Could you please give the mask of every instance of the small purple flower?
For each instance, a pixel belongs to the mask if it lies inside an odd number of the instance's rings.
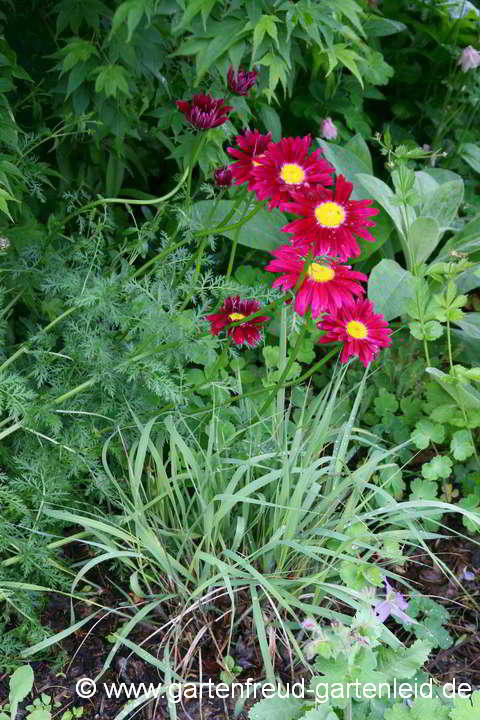
[[[337,138],[338,133],[337,128],[330,117],[327,117],[322,121],[320,130],[323,137],[327,140],[332,140]]]
[[[395,591],[385,578],[386,595],[385,600],[381,601],[375,605],[374,609],[378,620],[383,623],[390,615],[394,616],[407,623],[416,623],[416,621],[404,612],[408,607],[408,603],[405,599],[402,593]]]
[[[256,84],[256,78],[257,74],[256,70],[249,71],[245,71],[240,68],[236,71],[230,66],[227,77],[229,90],[237,95],[246,96],[251,88]]]
[[[229,114],[234,107],[225,105],[223,98],[213,98],[210,93],[208,94],[201,93],[193,96],[191,102],[178,100],[176,102],[176,106],[180,110],[191,125],[200,130],[204,130],[216,127],[226,122]]]
[[[232,172],[229,166],[217,168],[214,172],[214,176],[215,184],[219,187],[231,187],[233,179]]]
[[[308,617],[307,616],[302,623],[302,627],[306,630],[307,630],[311,631],[316,629],[317,628],[317,624],[315,620],[312,618]]]
[[[469,571],[467,567],[465,567],[463,571],[463,579],[467,581],[467,582],[471,582],[475,580],[477,575],[473,572]]]
[[[467,46],[463,51],[458,61],[459,66],[460,65],[463,72],[467,72],[468,70],[477,68],[480,64],[480,52],[471,46]]]

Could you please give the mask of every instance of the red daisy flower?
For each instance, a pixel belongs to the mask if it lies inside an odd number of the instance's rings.
[[[391,344],[391,331],[383,315],[374,313],[374,307],[371,301],[367,299],[361,299],[356,302],[352,301],[345,304],[332,315],[324,317],[316,326],[327,333],[320,339],[319,343],[343,342],[344,346],[340,358],[343,363],[347,362],[350,356],[354,355],[358,356],[365,367],[374,358],[381,348]]]
[[[357,283],[368,281],[367,276],[360,272],[352,271],[350,266],[327,261],[323,258],[305,258],[305,254],[302,249],[285,245],[273,251],[275,258],[267,265],[265,269],[272,272],[281,272],[285,274],[273,281],[273,287],[282,287],[285,291],[295,287],[303,272],[305,277],[296,293],[295,309],[298,314],[303,316],[310,306],[312,309],[312,317],[316,318],[323,312],[335,313],[343,304],[352,300],[352,296],[361,297],[364,293],[364,288]]]
[[[214,172],[214,178],[215,182],[218,187],[228,187],[232,185],[232,181],[233,179],[231,170],[229,166],[217,168]]]
[[[254,187],[259,200],[270,198],[269,209],[280,206],[292,199],[292,192],[310,188],[312,184],[331,185],[332,181],[333,166],[321,156],[323,151],[318,150],[308,156],[308,150],[311,143],[310,136],[291,138],[283,138],[277,143],[270,145],[264,155],[258,161],[258,165],[252,170],[256,181]]]
[[[271,132],[263,136],[258,130],[246,130],[245,134],[236,136],[236,141],[241,149],[228,147],[228,153],[239,161],[230,166],[236,184],[242,184],[248,181],[248,189],[252,191],[255,180],[252,173],[253,168],[258,164],[258,159],[266,150],[272,139]]]
[[[213,98],[210,93],[208,94],[201,93],[193,96],[191,102],[177,100],[176,105],[191,125],[200,130],[204,130],[216,127],[226,122],[229,114],[234,107],[225,105],[223,98]]]
[[[256,84],[256,78],[257,74],[256,70],[249,71],[245,71],[240,68],[236,72],[231,65],[228,71],[228,86],[232,93],[242,96],[246,96],[251,88]]]
[[[254,347],[261,341],[261,326],[270,319],[268,316],[258,316],[249,320],[248,316],[260,310],[261,306],[259,302],[255,300],[243,300],[238,296],[226,298],[222,307],[219,312],[206,316],[206,319],[210,321],[211,325],[211,332],[215,337],[223,329],[231,323],[246,319],[244,324],[233,327],[228,327],[226,335],[231,336],[235,344],[240,345],[246,344],[250,347]]]
[[[354,201],[349,199],[353,188],[352,184],[345,180],[344,176],[339,175],[336,180],[336,187],[334,192],[319,187],[313,188],[306,192],[293,193],[296,202],[286,203],[282,208],[303,217],[288,224],[282,230],[293,234],[292,242],[296,245],[310,245],[314,255],[327,255],[331,257],[338,257],[340,261],[359,256],[360,248],[353,234],[375,243],[375,239],[366,228],[376,225],[369,218],[379,213],[378,209],[370,207],[373,201],[369,200]]]

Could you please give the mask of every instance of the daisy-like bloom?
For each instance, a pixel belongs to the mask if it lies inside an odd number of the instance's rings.
[[[234,93],[241,96],[246,96],[251,88],[256,84],[256,78],[257,74],[256,70],[249,71],[245,71],[240,68],[236,72],[231,65],[228,71],[227,81],[229,89]]]
[[[258,165],[252,170],[255,180],[254,189],[259,200],[269,199],[269,209],[282,206],[292,198],[292,192],[311,187],[316,184],[323,186],[332,184],[333,166],[322,157],[322,151],[318,150],[308,156],[308,150],[311,143],[310,136],[291,138],[283,138],[277,143],[272,143],[258,161]]]
[[[356,302],[352,301],[344,303],[336,312],[325,316],[316,326],[327,333],[319,339],[319,343],[343,342],[344,346],[340,358],[342,363],[346,363],[351,356],[358,356],[366,368],[382,347],[386,347],[391,344],[391,331],[383,315],[374,313],[374,307],[371,301],[367,299],[361,299]]]
[[[233,110],[233,107],[225,105],[223,98],[213,98],[210,93],[208,94],[201,93],[193,96],[190,102],[186,101],[176,100],[176,107],[182,112],[189,123],[199,130],[205,130],[219,126],[223,124],[227,121],[229,113]]]
[[[258,163],[259,158],[264,154],[272,140],[271,132],[263,136],[258,130],[247,130],[244,135],[239,135],[235,138],[239,148],[228,147],[228,153],[238,161],[229,166],[236,184],[242,184],[248,181],[248,190],[252,190],[256,181],[252,173],[253,169]]]
[[[471,69],[475,69],[480,66],[480,52],[476,50],[473,46],[467,46],[463,51],[459,59],[457,64],[460,65],[463,72],[466,72]]]
[[[305,278],[296,293],[295,309],[298,314],[303,316],[310,306],[312,310],[312,317],[316,318],[323,312],[335,313],[345,302],[351,301],[352,296],[362,297],[365,289],[358,282],[365,282],[369,279],[362,273],[351,270],[350,266],[327,261],[323,258],[305,259],[303,249],[286,245],[272,251],[275,258],[267,265],[265,269],[272,272],[280,272],[285,273],[273,282],[273,287],[282,287],[286,291],[296,286],[303,272]]]
[[[283,208],[302,217],[282,227],[282,231],[294,234],[292,240],[295,245],[311,245],[313,256],[326,255],[344,261],[351,257],[359,257],[360,249],[354,234],[374,243],[375,239],[366,228],[376,225],[369,219],[380,211],[371,207],[373,200],[349,200],[353,187],[341,174],[336,181],[335,192],[317,186],[307,191],[293,193],[295,202],[284,203]]]
[[[233,180],[232,172],[229,166],[217,168],[214,172],[214,176],[215,184],[219,187],[231,187]]]
[[[261,326],[270,319],[268,316],[258,316],[249,320],[249,316],[260,310],[261,306],[259,302],[255,300],[242,300],[239,295],[226,298],[222,307],[218,312],[205,317],[211,324],[211,331],[212,335],[216,336],[227,326],[231,323],[237,322],[245,319],[245,322],[240,325],[233,327],[228,327],[226,335],[230,336],[235,344],[240,346],[246,344],[250,347],[254,347],[260,342],[262,334]]]
[[[321,131],[322,137],[327,140],[336,139],[338,133],[337,128],[332,121],[331,117],[326,117],[321,124]]]

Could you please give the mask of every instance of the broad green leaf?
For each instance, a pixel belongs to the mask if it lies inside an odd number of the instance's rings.
[[[15,719],[17,712],[18,704],[23,701],[32,690],[34,679],[34,675],[32,667],[29,665],[25,665],[16,669],[10,678],[9,685],[9,697],[11,717]]]
[[[447,720],[449,716],[448,714],[449,710],[448,706],[443,706],[437,698],[421,697],[417,697],[410,708],[404,702],[399,700],[392,708],[386,710],[384,716],[384,720]]]
[[[264,92],[270,97],[273,97],[273,93],[278,83],[280,82],[285,90],[287,87],[287,71],[288,69],[285,61],[278,55],[273,54],[272,52],[267,52],[258,62],[259,65],[264,65],[269,67],[269,90]]]
[[[108,197],[117,197],[122,185],[126,168],[125,163],[118,155],[112,152],[110,155],[107,165],[106,180],[106,193]]]
[[[112,20],[112,34],[118,31],[120,27],[124,24],[125,20],[127,24],[127,43],[131,41],[132,36],[147,9],[147,4],[145,0],[128,0],[122,3],[116,10]]]
[[[302,715],[302,700],[292,697],[274,697],[265,698],[255,703],[249,712],[249,720],[272,720],[273,717],[276,720],[295,720]]]
[[[413,254],[415,264],[419,265],[426,261],[431,254],[435,250],[440,238],[440,228],[438,223],[433,217],[419,217],[413,223],[410,228],[408,237],[409,245]]]
[[[452,261],[449,252],[453,251],[471,254],[480,252],[480,215],[477,215],[474,219],[469,222],[466,226],[453,237],[449,239],[436,258],[436,262],[447,261]]]
[[[401,22],[392,20],[387,18],[377,17],[366,20],[363,26],[367,36],[374,37],[383,37],[399,33],[406,29],[406,25]]]
[[[353,153],[362,163],[368,174],[373,174],[373,167],[371,155],[367,144],[362,136],[358,132],[354,137],[349,140],[345,147],[345,148]]]
[[[459,207],[464,198],[464,182],[460,179],[447,182],[441,185],[429,195],[427,197],[422,209],[422,215],[431,218],[436,218],[442,232],[448,229],[451,223],[456,216]]]
[[[372,234],[375,238],[375,242],[373,243],[358,237],[357,239],[360,249],[360,254],[358,257],[349,259],[349,263],[352,265],[366,260],[384,245],[395,231],[393,224],[390,218],[384,211],[375,217],[375,226],[371,230]]]
[[[316,707],[309,710],[302,715],[301,720],[339,720],[338,714],[327,705],[317,705]]]
[[[462,462],[471,456],[474,452],[474,447],[472,443],[471,434],[468,430],[457,430],[452,436],[450,448],[456,460]]]
[[[274,108],[269,105],[262,103],[259,107],[259,115],[268,132],[271,131],[273,141],[276,142],[280,141],[282,131],[280,117]]]
[[[70,70],[79,63],[86,62],[91,56],[98,56],[97,48],[91,42],[79,38],[75,38],[63,48],[61,52],[65,55],[62,67],[62,72],[66,72]]]
[[[201,11],[204,25],[205,26],[206,18],[215,4],[216,0],[189,0],[186,4],[184,15],[178,25],[173,28],[173,33],[177,34],[182,30],[190,27],[192,21]]]
[[[265,34],[268,34],[274,41],[278,48],[278,33],[276,25],[281,20],[274,15],[267,15],[263,14],[255,26],[253,34],[252,61],[253,62],[255,58],[257,50],[264,38]]]
[[[270,251],[285,243],[285,237],[281,230],[288,220],[277,208],[270,212],[263,208],[241,228],[238,237],[238,242],[248,247],[266,251]],[[221,224],[223,218],[227,216],[233,207],[233,201],[223,200],[218,202],[214,213],[212,216],[212,201],[201,201],[194,204],[193,209],[193,217],[202,229],[206,226],[213,229]],[[232,225],[241,220],[242,213],[238,209],[227,225]],[[219,231],[219,233],[231,239],[235,237],[236,230]]]
[[[466,161],[476,172],[480,173],[480,147],[473,143],[466,143],[461,146],[460,155],[462,159]]]
[[[244,30],[244,23],[241,21],[237,21],[234,27],[230,29],[230,32],[225,32],[220,34],[213,38],[205,48],[197,55],[196,76],[196,85],[199,85],[207,72],[230,48],[238,42],[247,31]]]
[[[343,147],[334,143],[330,143],[320,138],[317,138],[317,143],[322,150],[327,160],[335,167],[337,175],[340,174],[344,175],[348,181],[354,183],[354,189],[352,194],[352,198],[357,199],[367,199],[371,197],[368,191],[358,184],[354,177],[358,174],[371,174],[371,164],[365,161],[365,157],[361,157],[358,153],[358,145],[354,148],[347,145]]]
[[[476,312],[470,312],[465,314],[462,320],[458,320],[456,323],[462,330],[468,336],[475,339],[480,340],[480,313]]]
[[[436,456],[429,462],[422,464],[422,474],[425,479],[430,480],[437,480],[441,478],[445,479],[449,477],[452,471],[452,461],[450,457],[446,456]]]
[[[358,68],[357,61],[362,58],[355,52],[345,47],[334,45],[334,51],[338,60],[349,69],[352,73],[357,79],[362,87],[363,88],[364,86],[362,77]]]
[[[412,439],[415,445],[419,449],[425,449],[429,446],[430,442],[437,443],[442,443],[445,437],[445,430],[443,425],[434,423],[427,419],[422,419],[416,423],[415,430],[412,434]]]
[[[368,296],[375,304],[376,312],[383,314],[387,321],[406,313],[408,301],[414,298],[416,281],[413,274],[401,267],[395,260],[383,259],[375,267],[370,274],[368,285]]]
[[[354,25],[361,35],[365,36],[365,31],[362,25],[361,18],[360,16],[364,14],[363,10],[361,10],[358,4],[355,0],[335,0],[335,11],[342,14]]]
[[[461,383],[456,379],[436,368],[428,367],[426,371],[457,403],[460,408],[462,407],[468,410],[480,410],[480,392],[474,387],[470,383],[462,381]]]
[[[233,68],[238,69],[240,66],[241,62],[246,50],[247,46],[246,42],[243,40],[239,40],[241,41],[236,42],[233,46],[229,48],[228,54],[232,64]]]
[[[101,66],[95,71],[98,73],[95,85],[95,90],[97,93],[104,92],[106,96],[116,98],[118,92],[130,96],[127,71],[123,66],[113,64]]]
[[[423,341],[424,339],[431,342],[442,336],[445,328],[436,320],[431,320],[426,322],[422,325],[420,322],[414,321],[409,323],[410,334],[417,339]]]
[[[355,178],[369,194],[369,196],[376,200],[385,210],[391,217],[403,242],[405,253],[405,229],[404,222],[400,208],[396,203],[396,196],[390,187],[381,180],[371,175],[361,174],[356,174]],[[408,224],[412,224],[416,218],[415,212],[412,207],[407,207],[406,211]]]
[[[420,197],[420,207],[424,204],[428,195],[432,193],[439,187],[439,183],[428,173],[424,171],[417,171],[415,174],[415,179],[414,190]]]
[[[398,401],[395,395],[387,391],[386,388],[381,388],[378,396],[375,398],[374,403],[375,411],[378,416],[381,417],[387,413],[394,413],[398,411],[399,405]]]
[[[203,50],[209,45],[210,39],[206,38],[191,38],[182,43],[170,56],[173,57],[178,55],[183,56],[195,55]]]
[[[392,681],[396,678],[408,679],[414,676],[427,660],[432,649],[430,644],[423,640],[417,640],[407,648],[399,650],[387,649],[378,653],[379,657],[378,669],[384,672],[387,676],[388,680]]]
[[[437,483],[429,480],[424,480],[417,478],[411,482],[410,487],[411,492],[409,498],[411,500],[433,500],[437,499],[438,493],[438,487]]]
[[[480,286],[480,265],[476,263],[476,265],[468,269],[457,277],[455,281],[458,291],[462,293],[467,293],[471,290],[476,288]]]

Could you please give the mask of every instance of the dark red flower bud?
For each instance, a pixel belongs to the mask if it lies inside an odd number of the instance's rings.
[[[224,167],[218,168],[214,171],[214,178],[215,182],[218,187],[228,187],[232,185],[233,178],[231,168],[228,166]]]
[[[190,102],[186,101],[176,100],[176,107],[182,112],[189,123],[199,130],[205,130],[216,127],[225,123],[229,114],[234,107],[225,105],[223,98],[214,98],[209,94],[205,95],[202,91],[199,95],[194,95]]]
[[[250,71],[245,71],[240,68],[236,72],[231,65],[228,72],[228,86],[231,91],[237,95],[246,96],[251,88],[256,84],[256,77],[257,73],[256,70]]]

